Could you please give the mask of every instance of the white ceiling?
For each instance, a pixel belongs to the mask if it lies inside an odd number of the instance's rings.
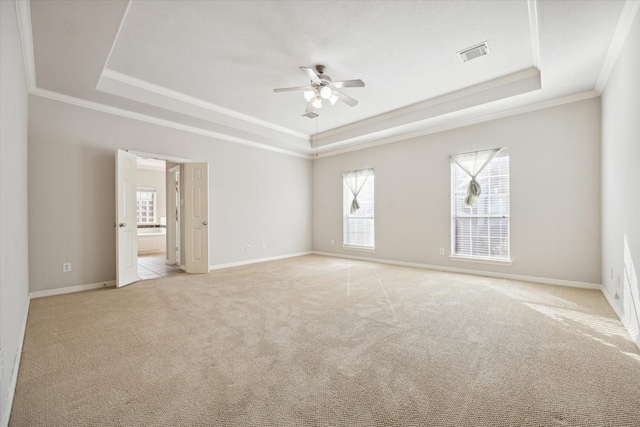
[[[626,20],[639,9],[633,0],[579,1],[292,1],[32,1],[20,16],[23,32],[30,15],[35,77],[31,90],[35,94],[246,144],[303,155],[401,139],[546,105],[597,96]],[[273,93],[273,88],[309,85],[309,80],[297,67],[323,64],[333,80],[362,79],[367,87],[342,90],[360,102],[353,108],[341,103],[323,106],[316,120],[302,118],[306,104],[301,92]],[[491,54],[462,64],[455,52],[487,40]]]

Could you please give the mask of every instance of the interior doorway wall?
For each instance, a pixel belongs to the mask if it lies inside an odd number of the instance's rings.
[[[167,263],[171,265],[183,265],[181,254],[181,223],[182,219],[181,210],[181,165],[173,162],[167,162],[166,166],[167,190]]]
[[[138,156],[137,161],[137,228],[138,249],[137,258],[138,279],[143,280],[162,277],[180,272],[179,268],[175,266],[175,260],[170,261],[168,255],[172,253],[173,246],[168,245],[169,236],[168,231],[168,222],[169,202],[174,194],[174,189],[168,185],[167,168],[166,161],[152,158]]]

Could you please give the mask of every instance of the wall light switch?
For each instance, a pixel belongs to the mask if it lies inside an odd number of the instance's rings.
[[[62,270],[65,274],[67,272],[71,272],[71,264],[70,262],[66,262],[62,264],[64,265],[63,266]]]
[[[445,251],[444,248],[440,248],[439,252],[441,256],[442,255],[445,255]]]

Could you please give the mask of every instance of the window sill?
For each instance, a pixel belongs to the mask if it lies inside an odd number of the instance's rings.
[[[507,260],[486,258],[472,257],[459,256],[455,255],[450,255],[450,260],[460,262],[468,262],[485,264],[489,264],[507,266],[512,266],[512,259]]]
[[[366,247],[358,246],[343,245],[343,249],[350,250],[366,252],[370,252],[371,253],[375,252],[375,248]]]

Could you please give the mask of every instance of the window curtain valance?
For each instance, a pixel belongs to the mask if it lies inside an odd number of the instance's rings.
[[[465,206],[472,207],[475,201],[481,194],[481,186],[476,180],[476,178],[482,171],[496,156],[503,148],[502,147],[493,149],[467,153],[464,153],[450,156],[451,161],[455,163],[468,174],[471,179],[467,191],[465,199]]]
[[[353,197],[350,207],[350,214],[354,215],[360,207],[357,198],[359,194],[367,180],[373,173],[373,169],[361,169],[363,170],[358,170],[346,172],[343,175],[344,181],[348,187]]]

